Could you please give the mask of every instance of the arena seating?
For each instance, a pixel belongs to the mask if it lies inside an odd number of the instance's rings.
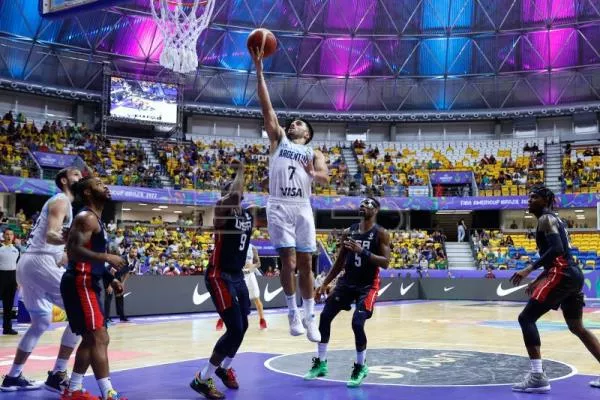
[[[486,232],[486,237],[489,237],[489,243],[484,245],[482,239],[482,235],[474,239],[474,246],[481,269],[489,266],[502,269],[512,269],[510,268],[522,269],[526,267],[528,262],[533,262],[539,258],[535,240],[532,235],[518,234],[510,235],[504,234],[499,231]],[[600,268],[600,234],[596,233],[571,233],[570,237],[572,245],[572,252],[576,261],[578,262],[581,268],[588,269],[595,269],[598,265]],[[512,241],[512,246],[506,242],[509,236]]]
[[[562,161],[562,169],[561,188],[564,193],[595,193],[600,192],[600,148],[597,146],[585,146],[573,147],[566,145]]]
[[[367,145],[361,142],[355,142],[353,146],[357,158],[364,172],[362,184],[368,187],[374,186],[386,193],[399,186],[402,195],[407,186],[425,186],[429,184],[428,170],[470,170],[474,172],[475,180],[479,189],[479,195],[488,196],[524,195],[529,185],[544,182],[544,143],[531,143],[521,140],[486,140],[477,142],[459,141],[449,141],[414,143],[385,142]]]

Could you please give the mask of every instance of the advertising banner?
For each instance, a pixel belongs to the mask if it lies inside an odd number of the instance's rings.
[[[430,177],[430,180],[433,185],[438,184],[446,185],[461,184],[471,184],[473,175],[471,171],[433,171],[429,173]]]

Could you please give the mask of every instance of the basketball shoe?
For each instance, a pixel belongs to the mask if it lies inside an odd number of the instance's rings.
[[[235,372],[233,368],[226,369],[221,367],[218,367],[215,372],[215,375],[219,377],[222,381],[225,386],[230,389],[239,389],[239,384],[238,384]]]
[[[304,380],[313,380],[319,377],[327,376],[328,370],[327,360],[322,361],[317,357],[313,357],[312,360],[313,364],[311,368],[304,376]]]
[[[512,390],[517,392],[536,393],[545,393],[550,391],[551,387],[550,383],[547,376],[544,372],[540,373],[528,372],[523,381],[512,386]]]
[[[367,377],[368,373],[368,367],[366,363],[362,365],[355,363],[354,364],[350,379],[347,383],[347,386],[352,388],[360,386],[363,380]]]
[[[265,319],[261,318],[259,322],[259,328],[262,330],[267,329],[267,324]]]
[[[128,400],[125,397],[113,389],[108,392],[108,396],[101,400]]]
[[[216,330],[219,331],[223,330],[224,325],[224,321],[220,318],[219,318],[216,325]]]
[[[66,389],[68,388],[69,383],[69,379],[66,371],[60,371],[53,373],[52,371],[48,371],[48,377],[45,382],[44,387],[48,390],[58,393],[62,393]]]
[[[42,385],[42,383],[27,379],[21,374],[17,377],[11,377],[7,375],[4,378],[0,387],[0,391],[8,392],[17,391],[38,390]]]
[[[589,385],[596,388],[600,388],[600,377],[595,380],[590,382]]]
[[[190,384],[191,388],[198,393],[203,395],[206,399],[214,399],[219,400],[225,398],[225,395],[216,389],[213,379],[209,378],[205,380],[201,380],[197,374]]]
[[[290,334],[293,336],[298,336],[302,335],[306,332],[303,326],[302,318],[301,318],[299,310],[294,312],[290,314],[288,314],[288,317],[290,329]]]
[[[315,315],[313,315],[306,317],[302,319],[302,324],[306,331],[308,340],[315,343],[319,343],[321,340],[321,336],[320,332],[318,328],[317,321]]]
[[[65,388],[61,395],[60,400],[102,400],[102,399],[82,389],[81,390],[71,391]]]

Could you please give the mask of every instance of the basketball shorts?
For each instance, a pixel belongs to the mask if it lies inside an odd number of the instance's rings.
[[[29,313],[48,314],[52,314],[53,304],[64,309],[64,305],[60,289],[62,276],[65,272],[64,268],[58,266],[54,255],[49,254],[31,253],[25,252],[20,258],[16,268],[16,273],[17,281],[21,289],[24,304]]]
[[[244,274],[244,278],[247,288],[249,295],[249,299],[252,300],[259,299],[260,297],[260,292],[256,276],[257,275],[253,272],[249,273]]]
[[[582,290],[584,282],[583,274],[578,270],[572,270],[567,267],[561,266],[560,263],[547,270],[545,277],[537,284],[530,298],[555,310],[561,308],[566,319],[578,319],[582,317],[585,304]]]
[[[235,276],[221,271],[217,268],[211,266],[207,271],[205,277],[205,282],[209,293],[218,313],[221,314],[227,309],[232,308],[238,310],[241,314],[246,316],[250,314],[251,308],[249,295],[245,280],[242,274]]]
[[[314,216],[310,203],[287,203],[269,199],[266,210],[268,223],[268,229],[271,242],[276,249],[287,248],[295,248],[297,252],[302,252],[311,253],[316,251],[316,234]]]
[[[373,312],[378,290],[379,290],[379,279],[374,284],[369,286],[357,286],[339,282],[327,299],[327,305],[334,307],[337,309],[347,311],[351,310],[351,305],[356,303],[356,311],[362,311],[366,313],[367,319],[371,317]]]
[[[74,333],[80,335],[87,332],[93,332],[106,326],[102,305],[100,303],[100,295],[102,283],[102,278],[86,273],[72,271],[68,271],[63,275],[60,287],[69,324]]]

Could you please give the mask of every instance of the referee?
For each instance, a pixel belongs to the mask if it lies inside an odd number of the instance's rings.
[[[0,246],[0,297],[3,303],[3,335],[17,335],[17,331],[12,328],[12,313],[15,295],[17,290],[16,271],[17,262],[20,256],[20,251],[13,244],[15,236],[11,229],[5,229],[3,233],[3,242]]]

